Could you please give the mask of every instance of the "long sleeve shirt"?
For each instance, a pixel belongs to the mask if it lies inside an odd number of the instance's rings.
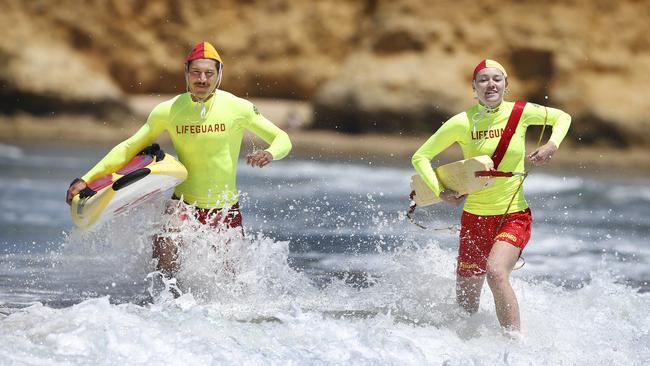
[[[429,188],[438,196],[445,188],[437,178],[430,162],[434,157],[454,143],[459,143],[465,159],[483,155],[493,155],[515,103],[503,101],[496,110],[487,113],[484,107],[478,104],[450,118],[416,151],[412,158],[412,164]],[[552,127],[551,141],[558,147],[568,131],[571,121],[571,116],[560,110],[527,102],[520,120],[498,170],[502,171],[523,172],[525,160],[525,136],[528,126],[545,124]],[[517,191],[521,177],[497,177],[494,185],[481,191],[469,194],[464,206],[465,211],[478,215],[495,215],[504,214],[512,197],[517,193],[508,212],[515,212],[529,208],[522,189]]]
[[[200,106],[193,102],[189,93],[179,95],[156,106],[150,114],[146,123],[132,136],[115,147],[98,163],[81,178],[86,182],[90,182],[104,175],[119,169],[145,147],[151,144],[164,131],[168,132],[179,159],[188,171],[187,179],[175,188],[175,195],[190,203],[202,208],[222,207],[238,202],[238,193],[236,185],[237,164],[244,130],[248,130],[270,144],[266,150],[277,160],[287,156],[291,149],[291,143],[287,134],[259,113],[256,107],[250,102],[224,91],[218,90],[205,104],[207,114],[202,119]]]

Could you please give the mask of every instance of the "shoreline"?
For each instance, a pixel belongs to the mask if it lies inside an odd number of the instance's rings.
[[[299,158],[333,160],[351,163],[401,165],[410,166],[410,157],[430,136],[408,136],[397,134],[346,134],[329,130],[310,129],[311,107],[309,102],[289,101],[270,99],[253,99],[254,103],[258,106],[264,115],[289,134],[293,144],[292,155]],[[104,145],[110,147],[131,136],[143,123],[149,110],[169,96],[134,96],[129,99],[135,115],[121,123],[110,123],[81,115],[67,115],[35,116],[27,114],[0,115],[0,143],[15,145],[20,144],[26,145],[47,143],[54,145]],[[591,175],[620,175],[646,177],[650,176],[650,155],[643,146],[624,149],[596,146],[578,146],[566,140],[560,147],[551,164],[543,169],[550,171]],[[435,158],[432,164],[439,165],[463,158],[459,147],[453,146]],[[247,133],[242,144],[242,154],[264,143]],[[170,144],[169,137],[164,133],[158,141],[162,144]],[[535,148],[534,143],[529,143],[526,150],[531,151]]]

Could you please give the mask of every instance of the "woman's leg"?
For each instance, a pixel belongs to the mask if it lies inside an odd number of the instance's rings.
[[[487,263],[487,280],[494,297],[497,316],[501,326],[508,330],[520,330],[520,317],[518,304],[516,296],[510,284],[509,277],[520,255],[520,249],[505,241],[496,241],[492,248]]]
[[[457,274],[456,289],[456,293],[457,303],[462,306],[464,310],[471,314],[473,314],[477,312],[479,308],[481,290],[485,279],[485,275],[479,275],[464,277]]]

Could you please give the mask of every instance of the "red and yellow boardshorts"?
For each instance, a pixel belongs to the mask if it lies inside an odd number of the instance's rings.
[[[530,239],[531,232],[532,216],[530,208],[522,211],[510,213],[504,216],[500,229],[498,227],[503,215],[483,216],[475,215],[464,211],[461,218],[460,242],[457,269],[457,273],[461,278],[486,274],[487,259],[494,243],[500,241],[508,242],[522,251]]]
[[[228,209],[214,208],[209,209],[196,207],[187,203],[183,204],[179,203],[171,203],[167,206],[166,215],[174,214],[177,219],[172,226],[178,227],[183,221],[187,221],[191,215],[202,224],[218,230],[223,229],[229,229],[240,228],[243,235],[242,218],[238,202]],[[181,201],[174,194],[171,199]]]

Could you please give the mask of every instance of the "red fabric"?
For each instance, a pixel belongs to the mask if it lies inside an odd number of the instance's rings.
[[[497,146],[494,153],[491,158],[494,164],[494,169],[497,170],[499,165],[503,158],[508,147],[512,137],[520,120],[524,108],[527,102],[523,101],[517,101],[514,106],[512,110],[503,133]]]
[[[241,213],[239,208],[239,204],[236,203],[226,212],[225,217],[222,209],[216,208],[209,209],[183,205],[180,206],[180,211],[179,216],[182,221],[188,220],[190,214],[193,214],[194,216],[201,224],[208,225],[213,228],[218,229],[225,228],[242,228],[243,233],[243,222]],[[177,196],[173,195],[172,199],[178,200]]]
[[[242,217],[237,203],[233,207],[228,210],[224,218],[224,211],[216,209],[193,208],[194,217],[199,220],[202,224],[207,225],[213,228],[218,228],[222,226],[229,228],[235,228],[242,227]],[[184,220],[188,219],[187,213],[181,214],[181,219]]]
[[[215,48],[208,42],[201,42],[195,46],[190,52],[186,58],[186,64],[193,60],[198,59],[211,59],[215,60],[220,63],[222,62],[221,58]]]
[[[488,59],[484,59],[478,64],[474,70],[472,81],[476,80],[476,75],[482,70],[486,68],[495,68],[499,70],[503,73],[504,77],[507,77],[507,73],[505,69],[501,64],[496,61]]]
[[[134,171],[145,167],[153,161],[153,157],[149,155],[137,155],[128,163],[117,172],[116,174],[125,175]]]
[[[467,212],[463,212],[461,220],[460,242],[457,269],[458,275],[462,277],[481,275],[486,273],[487,260],[493,245],[497,241],[507,242],[523,251],[530,238],[531,232],[532,216],[530,208],[522,211],[511,213],[506,215],[482,216],[472,214]],[[503,223],[498,227],[503,216]]]
[[[475,177],[511,177],[514,175],[513,172],[505,172],[493,170],[489,170],[491,171],[479,171],[475,172]]]
[[[191,51],[186,58],[186,63],[195,59],[204,58],[204,54],[205,44],[206,43],[202,42],[198,44],[191,50]]]
[[[98,191],[106,187],[111,185],[113,183],[112,178],[112,174],[108,174],[93,181],[89,183],[88,184],[87,186],[91,189],[95,191]]]
[[[487,60],[483,60],[478,64],[474,70],[473,75],[473,81],[476,77],[477,73],[481,71],[482,69],[486,68]]]

